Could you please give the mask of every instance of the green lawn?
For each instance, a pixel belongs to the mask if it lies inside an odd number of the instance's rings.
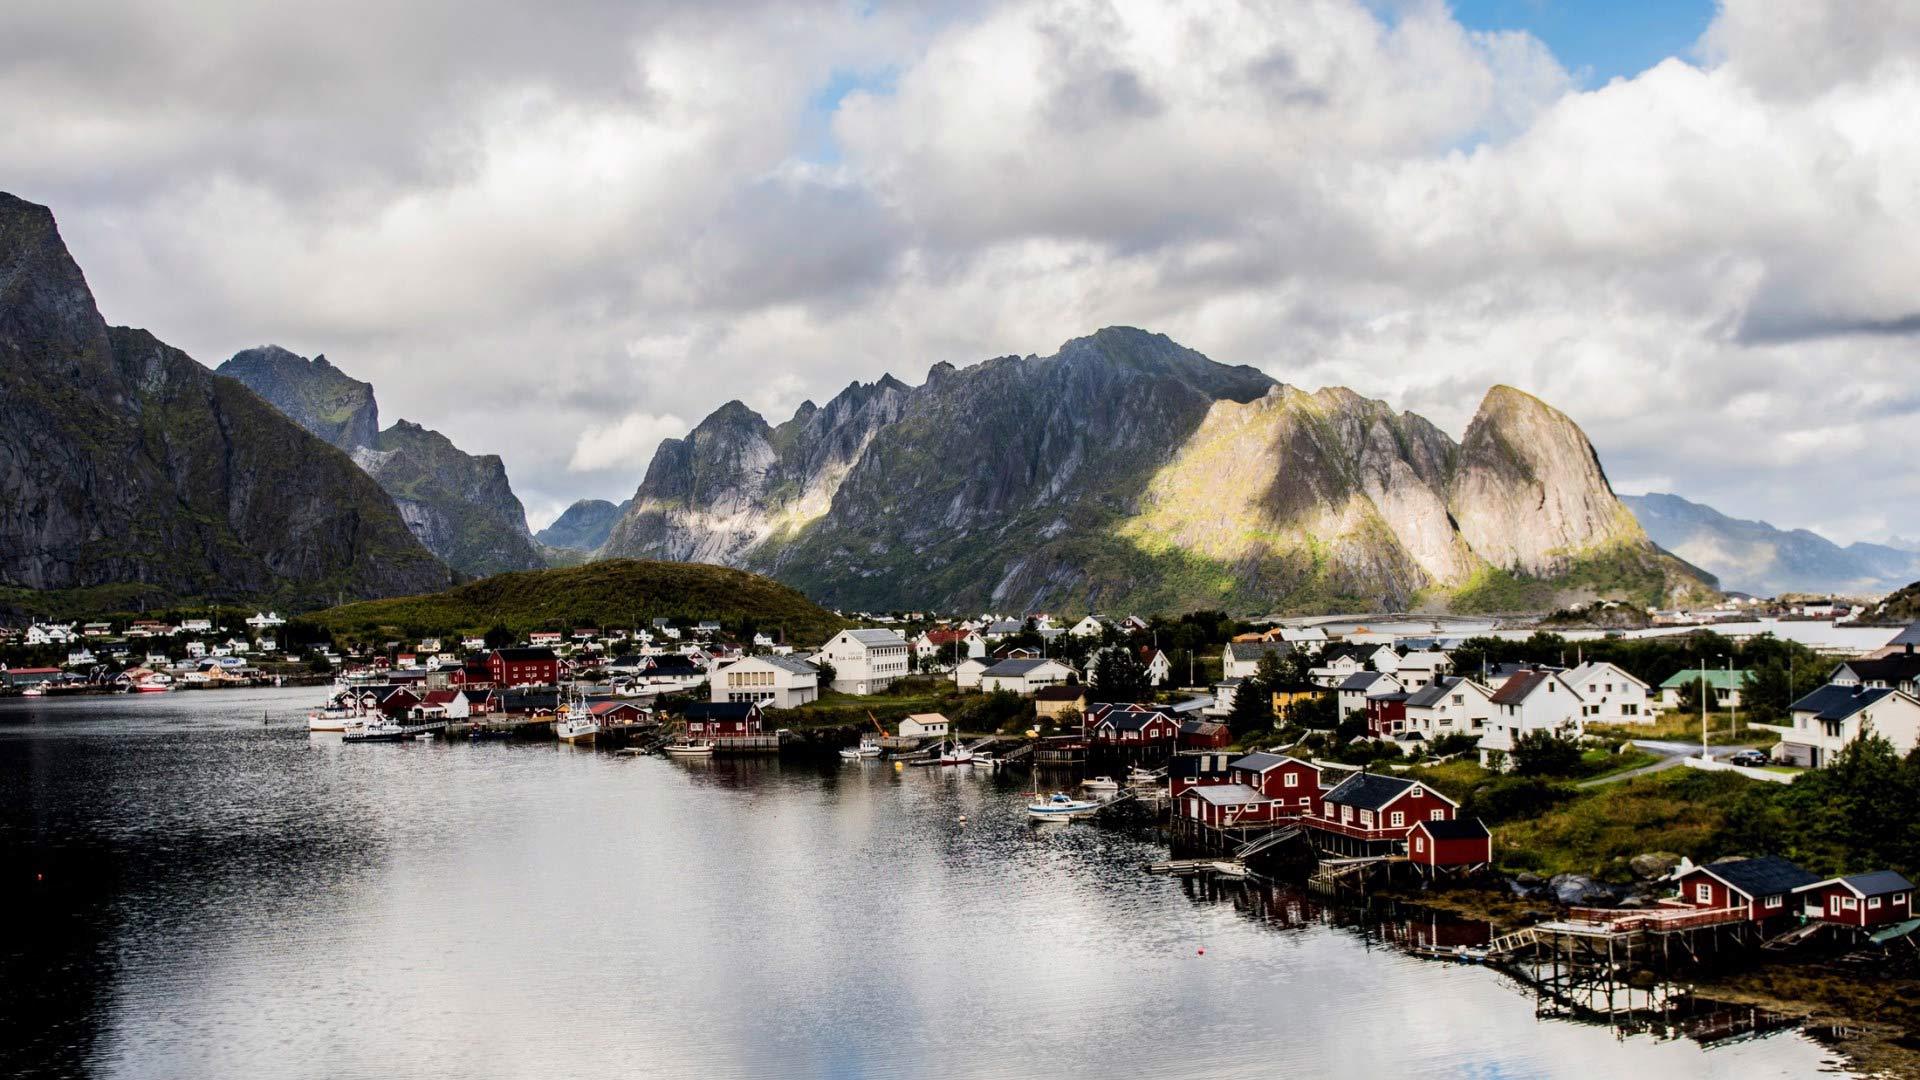
[[[1620,879],[1625,870],[1623,861],[1643,852],[1666,851],[1684,854],[1701,863],[1724,853],[1730,811],[1746,788],[1755,782],[1733,773],[1711,773],[1688,769],[1674,769],[1589,789],[1570,802],[1533,817],[1507,822],[1495,827],[1496,860],[1509,869],[1541,873],[1580,872]]]

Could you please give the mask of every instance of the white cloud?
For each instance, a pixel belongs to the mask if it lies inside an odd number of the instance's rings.
[[[610,424],[592,426],[581,432],[574,445],[568,468],[575,471],[589,471],[605,469],[622,464],[642,468],[662,439],[683,437],[688,431],[687,422],[671,414],[655,415],[635,411]]]
[[[1107,323],[1137,324],[1300,385],[1348,384],[1461,430],[1490,382],[1537,391],[1584,423],[1614,476],[1649,477],[1736,515],[1823,527],[1854,476],[1920,455],[1910,342],[1920,329],[1920,143],[1901,137],[1920,102],[1920,9],[1897,0],[1795,5],[1727,0],[1694,55],[1584,92],[1531,36],[1466,32],[1437,0],[1382,6],[1353,0],[1146,5],[1060,0],[928,6],[570,3],[559,16],[530,16],[506,0],[351,3],[307,16],[231,3],[154,15],[143,4],[13,5],[0,10],[0,172],[18,193],[53,206],[110,319],[144,325],[209,362],[265,340],[323,352],[379,388],[384,413],[428,422],[474,452],[500,452],[529,508],[632,493],[654,442],[736,396],[780,421],[799,401],[890,370],[914,383],[930,364],[1042,350]],[[1856,526],[1914,534],[1920,502],[1905,498]]]

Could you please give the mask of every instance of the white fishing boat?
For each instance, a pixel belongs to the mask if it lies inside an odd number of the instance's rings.
[[[683,738],[662,748],[661,752],[669,756],[678,757],[710,757],[714,752],[714,743],[705,741],[691,741]]]
[[[1109,776],[1102,775],[1086,779],[1082,784],[1083,789],[1090,791],[1117,791],[1120,787],[1119,783]]]
[[[1026,809],[1030,818],[1036,820],[1069,820],[1090,815],[1098,811],[1102,803],[1075,799],[1067,794],[1055,792],[1043,800],[1028,804]]]
[[[1147,770],[1136,766],[1131,769],[1127,776],[1127,785],[1131,787],[1149,787],[1159,784],[1165,780],[1164,771]]]
[[[1238,879],[1247,877],[1249,873],[1248,868],[1242,863],[1230,861],[1216,861],[1211,864],[1212,872],[1219,876]]]
[[[863,738],[856,747],[842,749],[839,753],[841,758],[849,760],[855,760],[877,758],[881,756],[882,748],[878,738],[870,735]]]
[[[943,744],[939,757],[939,765],[944,766],[951,766],[972,765],[974,758],[974,752],[956,741]]]
[[[593,742],[602,729],[597,717],[593,716],[583,693],[578,691],[576,686],[570,693],[567,701],[561,705],[551,725],[555,735],[561,742],[574,743]]]

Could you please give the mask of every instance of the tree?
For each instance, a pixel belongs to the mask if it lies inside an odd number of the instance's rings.
[[[817,684],[820,692],[824,693],[831,689],[831,685],[837,678],[837,671],[832,663],[823,657],[813,662],[818,674]]]
[[[1527,732],[1515,740],[1511,755],[1514,765],[1514,774],[1521,776],[1567,776],[1576,771],[1581,763],[1581,751],[1577,743],[1571,736],[1545,730]]]
[[[1125,646],[1116,645],[1100,649],[1090,660],[1090,687],[1098,699],[1111,702],[1128,702],[1140,700],[1147,692],[1147,676],[1145,668],[1135,653]]]
[[[1269,687],[1256,676],[1243,678],[1233,692],[1233,699],[1227,719],[1227,725],[1237,740],[1251,733],[1268,727],[1273,719],[1272,696]]]
[[[485,632],[483,641],[489,650],[510,647],[517,640],[517,636],[512,631],[502,624],[497,624]]]

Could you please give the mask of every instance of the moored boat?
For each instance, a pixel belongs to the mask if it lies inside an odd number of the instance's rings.
[[[682,739],[662,747],[662,753],[673,757],[692,757],[711,756],[714,751],[714,743],[702,741],[698,742]]]
[[[849,760],[871,759],[881,757],[882,749],[878,738],[874,736],[867,736],[862,738],[858,746],[843,749],[839,752],[841,758]]]
[[[1103,775],[1089,778],[1082,783],[1083,788],[1090,791],[1118,791],[1120,784],[1111,777]]]
[[[1056,792],[1043,800],[1028,804],[1027,813],[1033,820],[1070,820],[1077,817],[1085,817],[1099,811],[1101,803],[1075,799],[1067,794]]]
[[[938,759],[940,766],[952,766],[971,765],[974,759],[973,751],[956,741],[948,744],[944,743]]]

